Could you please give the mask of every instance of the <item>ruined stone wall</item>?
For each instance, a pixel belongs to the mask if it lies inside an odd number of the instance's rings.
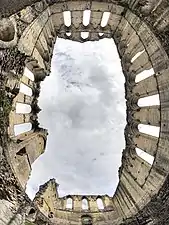
[[[81,224],[81,217],[87,215],[91,217],[94,224],[99,224],[106,221],[110,223],[117,218],[117,214],[114,208],[114,205],[111,197],[107,196],[108,195],[103,196],[87,195],[83,196],[79,195],[71,195],[65,196],[61,198],[58,195],[57,189],[58,185],[56,183],[54,179],[48,181],[48,182],[41,186],[33,201],[39,207],[40,211],[50,218],[55,223],[68,224],[68,220],[70,224]],[[99,199],[102,201],[103,205],[102,209],[99,208],[97,201]],[[86,208],[83,208],[84,204],[84,198],[86,202]],[[71,203],[69,206],[69,201],[71,198]]]
[[[18,175],[14,168],[14,164],[12,163],[11,154],[16,158],[16,154],[12,153],[11,150],[15,151],[19,150],[19,145],[23,144],[22,137],[19,143],[12,140],[9,134],[10,120],[10,114],[13,109],[12,105],[14,100],[19,93],[19,86],[18,86],[20,79],[25,67],[25,61],[27,57],[16,48],[12,48],[10,49],[1,49],[0,62],[0,73],[1,77],[0,82],[0,108],[1,106],[0,115],[0,224],[5,225],[12,225],[25,224],[25,219],[27,215],[32,204],[31,201],[25,193],[24,188],[21,184],[21,180],[19,180],[19,175],[21,171],[26,171],[25,164],[20,170]],[[42,215],[40,211],[36,207],[37,215],[37,220],[48,221],[48,219]],[[15,149],[10,147],[15,143]],[[26,135],[24,140],[27,140]],[[17,138],[17,136],[14,137]]]

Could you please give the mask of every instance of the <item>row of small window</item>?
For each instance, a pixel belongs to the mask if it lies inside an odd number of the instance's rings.
[[[150,69],[146,70],[145,70],[136,75],[136,77],[135,82],[137,83],[153,75],[155,74],[153,73],[155,73],[153,68]],[[25,67],[24,73],[23,75],[27,76],[30,80],[34,81],[34,75],[29,69]],[[142,53],[143,55],[144,51],[143,51],[139,52],[131,59],[132,64]],[[81,32],[81,36],[83,39],[87,39],[89,36],[89,32]],[[72,33],[68,32],[65,34],[69,37],[72,35],[70,34]],[[99,33],[98,35],[101,37],[101,35],[102,37],[104,33]]]
[[[85,198],[83,198],[82,201],[82,209],[85,210],[89,210],[89,204],[87,199]],[[71,197],[70,196],[67,200],[66,208],[69,209],[73,209],[73,201]],[[98,209],[104,209],[104,205],[102,199],[101,198],[97,198],[97,201],[96,199]]]
[[[138,101],[138,106],[142,107],[145,106],[160,105],[159,94],[155,94],[157,95],[153,95],[141,98]],[[32,89],[26,85],[22,83],[20,85],[20,92],[21,92],[29,96],[32,96]],[[152,68],[150,72],[150,70],[148,71],[143,71],[142,74],[139,74],[140,78],[142,75],[142,77],[144,76],[146,78],[152,75]]]
[[[159,94],[155,94],[157,95],[153,95],[145,97],[139,99],[137,104],[138,104],[139,107],[147,106],[160,105]],[[22,83],[20,85],[20,92],[25,94],[29,96],[32,96],[32,89],[26,85]]]
[[[138,101],[138,106],[143,107],[143,106],[160,105],[159,94],[155,94],[157,95],[147,96],[149,97],[140,98]],[[136,78],[135,82],[137,83],[153,75],[154,73],[154,71],[152,67],[151,69],[147,70],[145,70],[136,76]],[[20,92],[21,92],[29,96],[32,96],[32,89],[26,85],[22,83],[20,85]],[[26,68],[25,67],[24,74],[26,76],[33,81],[34,81],[34,76],[32,72]],[[88,36],[89,32],[81,32],[82,38],[86,39]],[[134,61],[138,56],[138,54],[136,54],[136,56],[131,60]],[[103,35],[101,32],[100,35]]]
[[[87,39],[89,36],[89,32],[81,32],[81,38],[83,39]],[[71,36],[71,32],[67,32],[66,34],[68,38],[69,37]],[[98,36],[101,37],[102,37],[104,33],[98,33]]]
[[[149,135],[156,137],[159,137],[160,131],[160,127],[150,125],[140,124],[139,123],[138,128],[139,132]],[[30,123],[24,123],[22,124],[18,124],[14,125],[14,127],[15,135],[19,135],[20,134],[31,130],[32,128],[32,124]]]
[[[91,12],[91,10],[84,10],[83,13],[83,24],[84,26],[88,26],[90,22]],[[64,23],[66,27],[67,25],[67,27],[71,26],[71,11],[64,11],[63,13]],[[109,18],[110,14],[110,12],[104,12],[102,16],[101,23],[101,27],[105,27],[108,23]]]

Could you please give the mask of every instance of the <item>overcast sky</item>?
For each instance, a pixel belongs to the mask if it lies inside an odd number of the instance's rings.
[[[121,164],[121,154],[124,147],[124,129],[126,122],[126,110],[124,94],[124,76],[121,69],[120,60],[113,40],[107,39],[100,40],[99,42],[93,42],[79,43],[61,39],[57,39],[53,56],[51,75],[45,79],[41,86],[41,94],[39,100],[39,105],[42,110],[39,115],[39,122],[42,127],[48,129],[49,134],[45,153],[40,157],[36,161],[33,165],[32,173],[27,186],[27,192],[31,198],[38,189],[39,185],[44,183],[49,179],[54,177],[59,184],[59,196],[70,194],[106,194],[113,195],[118,182],[118,169]]]

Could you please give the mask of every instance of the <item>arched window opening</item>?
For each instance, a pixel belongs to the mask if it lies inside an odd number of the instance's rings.
[[[20,92],[25,94],[29,96],[32,96],[32,89],[26,85],[22,83],[20,85]]]
[[[18,124],[14,125],[14,132],[16,136],[23,133],[30,131],[32,128],[32,124],[30,123],[24,123],[22,124]]]
[[[131,59],[132,64],[143,52],[144,54],[145,50],[144,50],[139,52]]]
[[[81,36],[83,39],[87,39],[89,36],[89,32],[81,32]]]
[[[141,98],[138,100],[138,106],[140,107],[147,106],[160,105],[159,94],[155,94],[157,95],[152,95],[147,97]]]
[[[24,75],[30,79],[30,80],[34,81],[34,75],[26,66],[23,73],[23,75]]]
[[[153,75],[155,74],[153,73],[155,73],[153,68],[150,68],[152,69],[142,71],[142,72],[136,75],[135,80],[136,83],[140,82],[140,81],[145,79]]]
[[[54,49],[53,56],[52,74],[45,80],[41,87],[41,94],[39,99],[39,103],[43,109],[39,119],[40,124],[44,127],[49,127],[49,132],[48,141],[51,140],[54,144],[52,151],[60,145],[64,146],[62,153],[67,156],[66,161],[70,159],[66,152],[70,148],[82,155],[87,149],[90,153],[91,147],[90,139],[92,141],[92,148],[99,148],[98,155],[101,159],[98,163],[100,166],[104,166],[108,163],[105,159],[106,155],[102,151],[104,145],[105,152],[108,152],[112,147],[117,149],[113,144],[116,138],[112,139],[117,134],[119,137],[118,149],[124,149],[125,145],[124,132],[124,128],[126,124],[126,107],[124,95],[124,86],[125,78],[123,74],[117,49],[113,39],[106,38],[98,41],[91,41],[83,43],[58,38]],[[121,152],[119,152],[114,167],[117,174],[121,161]],[[78,165],[86,164],[90,168],[90,162],[84,162],[83,157],[80,157]],[[52,116],[50,120],[45,120],[45,114],[51,115],[51,110],[53,106],[57,109],[52,111]],[[73,200],[73,209],[71,202],[69,207],[71,212],[75,208],[75,202]],[[65,171],[71,169],[69,163],[64,170],[65,178],[66,176]],[[114,176],[114,182],[118,184],[118,176]],[[66,210],[67,198],[64,198],[64,207]],[[56,126],[53,127],[52,117],[56,122]],[[92,162],[97,163],[97,160],[91,157]],[[93,188],[96,181],[91,180]],[[82,199],[79,204],[82,211]],[[120,124],[120,129],[115,125],[115,123]],[[57,69],[58,76],[53,75]],[[72,141],[72,137],[76,137],[76,141]],[[99,179],[99,171],[97,171],[97,179]],[[78,189],[82,185],[78,181]],[[55,136],[56,132],[58,135],[57,141]],[[89,143],[85,147],[82,143]],[[59,164],[58,157],[55,164]],[[112,73],[114,66],[117,69]],[[31,179],[35,174],[34,169]],[[112,191],[116,189],[115,184]],[[117,127],[112,130],[112,126]],[[57,104],[52,105],[55,101]],[[116,99],[112,97],[116,95]],[[65,141],[65,137],[69,141]],[[53,133],[52,129],[56,130]],[[72,170],[70,174],[72,177]],[[95,199],[96,208],[97,203]],[[84,213],[89,211],[85,210]],[[105,146],[105,140],[107,144]],[[37,166],[38,169],[38,161]]]
[[[101,38],[104,34],[105,33],[99,33],[99,35]]]
[[[19,103],[17,101],[16,106],[16,113],[20,113],[24,114],[32,112],[31,111],[31,106],[27,104]]]
[[[29,215],[35,214],[35,209],[31,208],[28,214]]]
[[[138,126],[138,130],[143,133],[157,137],[159,137],[160,127],[148,125],[143,124],[139,124]]]
[[[154,160],[154,156],[151,155],[139,148],[136,148],[136,152],[138,156],[147,162],[151,165],[153,164]]]
[[[71,32],[67,32],[66,34],[69,38],[71,36]]]
[[[110,12],[104,12],[102,18],[101,23],[101,27],[105,27],[108,23],[108,21],[110,16]]]
[[[67,197],[66,208],[69,209],[73,209],[73,201],[71,197],[69,197],[68,199]]]
[[[91,10],[84,10],[83,13],[83,25],[85,26],[89,25],[90,22]]]
[[[98,209],[104,209],[104,205],[102,200],[99,196],[99,198],[97,198],[97,203]]]
[[[71,12],[69,11],[65,11],[63,12],[64,22],[65,26],[69,27],[71,24]]]
[[[82,209],[84,210],[88,210],[89,208],[88,200],[85,198],[83,198],[82,201]]]
[[[26,152],[26,148],[24,146],[23,148],[19,150],[16,154],[17,155],[18,155],[22,156],[28,154]]]

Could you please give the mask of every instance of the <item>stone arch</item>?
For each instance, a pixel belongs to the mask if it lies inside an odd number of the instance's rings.
[[[73,198],[71,196],[67,196],[66,201],[66,209],[73,209]]]
[[[89,210],[89,204],[88,200],[84,195],[82,198],[82,210]]]

